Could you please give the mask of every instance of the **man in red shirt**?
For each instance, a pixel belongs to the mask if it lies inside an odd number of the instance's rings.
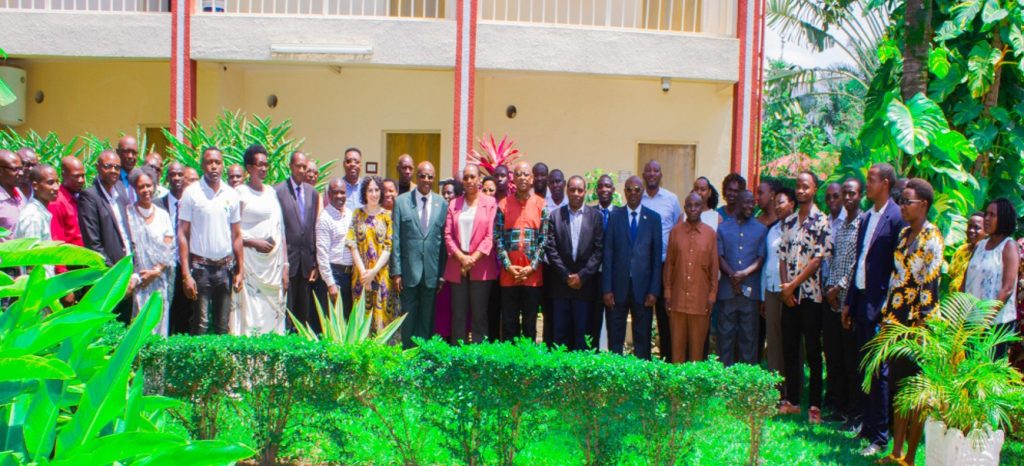
[[[78,219],[78,197],[85,185],[85,168],[81,161],[72,156],[66,156],[61,163],[62,183],[56,199],[47,206],[53,216],[51,224],[51,236],[54,241],[60,241],[81,246],[83,245]],[[63,272],[66,268],[58,266],[57,273]]]

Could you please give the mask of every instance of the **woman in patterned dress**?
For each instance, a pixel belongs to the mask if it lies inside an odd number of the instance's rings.
[[[966,271],[976,245],[987,236],[985,232],[983,223],[985,214],[982,212],[975,212],[968,218],[966,232],[967,241],[962,244],[953,255],[950,261],[948,272],[950,281],[948,289],[950,292],[961,291]]]
[[[927,221],[927,214],[934,201],[934,191],[928,182],[918,178],[910,179],[901,196],[899,204],[902,218],[909,226],[903,228],[898,237],[894,260],[895,267],[891,276],[889,294],[882,310],[882,326],[898,322],[904,325],[917,326],[922,325],[927,316],[937,308],[942,263],[943,239],[937,227]],[[923,422],[917,413],[902,414],[895,409],[893,425],[893,450],[882,462],[898,464],[914,464],[917,448],[923,433]],[[909,358],[895,358],[889,361],[889,390],[899,390],[903,380],[920,372],[920,368]],[[907,444],[906,456],[902,455],[904,440]]]
[[[134,299],[133,320],[138,314],[153,294],[159,292],[163,298],[162,317],[152,333],[168,336],[168,320],[170,304],[173,298],[176,249],[174,242],[174,233],[169,214],[155,205],[153,199],[159,176],[148,167],[135,168],[129,176],[129,182],[136,192],[138,200],[128,208],[127,220],[134,245],[134,264],[140,280],[133,295]]]
[[[387,266],[392,246],[392,221],[391,214],[381,206],[383,184],[379,176],[366,176],[360,186],[360,200],[363,205],[354,211],[352,221],[347,238],[347,245],[352,252],[355,269],[353,275],[353,299],[364,299],[366,313],[371,313],[373,318],[373,329],[380,332],[394,317],[387,306],[390,292],[390,280]]]

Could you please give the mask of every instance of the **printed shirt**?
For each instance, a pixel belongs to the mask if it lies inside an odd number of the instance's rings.
[[[13,233],[14,238],[37,238],[41,240],[51,240],[51,223],[52,215],[47,208],[37,199],[31,198],[27,204],[22,208],[17,225]],[[44,266],[47,276],[54,276],[54,266],[50,265]],[[22,267],[22,273],[28,273],[29,269]]]
[[[347,246],[346,242],[353,215],[353,211],[346,206],[343,213],[332,205],[328,204],[320,213],[316,225],[316,247],[318,268],[327,286],[332,286],[336,284],[331,269],[332,264],[348,266],[353,265],[351,250]]]
[[[703,223],[694,226],[687,222],[681,222],[670,231],[669,246],[663,269],[664,297],[671,311],[694,315],[707,315],[710,310],[707,303],[715,301],[718,293],[719,271],[719,252],[715,230]]]
[[[937,227],[927,221],[913,244],[909,244],[910,226],[904,227],[899,234],[894,256],[894,268],[890,280],[890,292],[882,311],[883,322],[893,323],[897,321],[908,325],[918,324],[937,306],[943,254],[943,239]]]
[[[537,287],[542,285],[541,261],[544,254],[544,246],[548,233],[548,224],[544,198],[533,194],[523,203],[515,197],[507,197],[499,202],[495,220],[495,237],[499,263],[502,267],[500,282],[500,286],[526,286]],[[512,275],[508,270],[512,265],[521,266],[530,265],[534,272],[522,283],[516,283]]]
[[[835,247],[833,256],[829,263],[830,267],[829,274],[826,280],[826,290],[832,287],[839,287],[838,299],[840,303],[844,302],[847,294],[852,276],[852,272],[857,260],[856,250],[858,229],[860,224],[860,215],[850,219],[837,220],[832,224],[833,228],[834,242]],[[833,311],[839,311],[842,309],[833,309]]]
[[[796,278],[808,265],[811,260],[815,258],[825,259],[831,256],[832,250],[831,230],[828,216],[820,211],[813,203],[809,214],[803,223],[799,223],[799,212],[792,214],[783,221],[782,226],[783,236],[779,246],[779,259],[784,262],[786,273],[790,281]],[[817,303],[823,302],[823,293],[821,277],[821,267],[801,283],[795,294],[796,300],[809,299]]]
[[[948,272],[950,280],[949,291],[959,291],[962,285],[972,254],[972,249],[969,242],[965,242],[954,253],[949,264]]]
[[[5,189],[0,186],[0,228],[6,229],[12,234],[18,222],[19,212],[26,201],[25,197],[17,187],[13,188],[14,196]],[[6,237],[0,237],[0,242],[13,236],[9,235]]]

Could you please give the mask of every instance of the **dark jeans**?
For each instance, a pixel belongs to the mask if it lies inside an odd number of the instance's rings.
[[[502,310],[501,292],[502,288],[498,280],[490,281],[491,285],[491,291],[489,295],[489,302],[487,308],[487,335],[489,341],[500,341],[502,338],[502,328],[501,308]]]
[[[593,308],[593,301],[584,299],[555,298],[552,311],[553,336],[555,344],[562,345],[572,350],[583,350],[587,348],[586,337],[590,326],[589,321]]]
[[[742,295],[738,295],[722,301],[717,324],[717,330],[718,336],[717,347],[721,362],[727,366],[740,362],[750,364],[757,364],[758,358],[757,340],[759,317],[758,309],[760,302],[752,300]]]
[[[410,348],[414,346],[412,338],[416,336],[425,340],[430,338],[434,329],[434,315],[437,291],[436,287],[431,288],[422,282],[416,286],[404,286],[399,297],[401,301],[401,308],[406,317],[401,326],[401,337],[403,348]]]
[[[450,283],[451,289],[451,309],[452,319],[451,338],[452,342],[465,341],[472,341],[472,343],[482,343],[489,336],[489,320],[488,309],[493,281],[476,281],[463,277],[459,283]],[[470,338],[467,338],[467,317],[471,313],[472,331]]]
[[[800,406],[801,390],[801,376],[803,372],[800,362],[800,346],[802,341],[805,349],[806,360],[810,370],[809,391],[809,406],[821,408],[822,398],[822,361],[821,332],[823,305],[804,298],[796,307],[784,306],[782,318],[783,345],[786,391],[786,400],[795,405]]]
[[[309,324],[315,331],[319,326],[319,320],[312,309],[311,300],[311,284],[308,279],[309,273],[304,274],[296,272],[292,273],[289,278],[289,287],[287,299],[288,308],[298,321],[305,324]],[[292,320],[288,319],[288,327],[292,326]]]
[[[630,300],[626,303],[616,303],[615,307],[607,313],[607,317],[609,350],[623,355],[627,316],[632,313],[632,332],[634,347],[634,354],[637,358],[651,360],[651,334],[653,315],[652,308],[644,307],[642,302],[634,302]]]
[[[860,437],[865,438],[873,444],[885,446],[888,442],[889,414],[889,402],[888,364],[883,364],[880,368],[879,373],[872,376],[872,383],[870,393],[859,391],[862,416],[862,426]],[[862,291],[852,288],[849,293],[855,293],[850,313],[854,326],[855,346],[857,350],[858,359],[857,386],[864,380],[864,375],[859,366],[859,361],[863,361],[867,353],[863,347],[878,333],[878,323],[866,320],[867,304]]]
[[[672,362],[672,348],[670,330],[671,328],[667,311],[666,304],[663,297],[658,296],[655,309],[657,322],[657,326],[659,335],[658,344],[661,359],[667,362]]]
[[[187,334],[190,330],[190,316],[193,314],[191,302],[185,296],[183,288],[183,281],[180,267],[176,267],[175,270],[174,294],[169,309],[169,317],[168,321],[169,327],[169,334]]]
[[[208,334],[212,320],[213,326],[213,333],[226,335],[229,331],[229,316],[232,287],[233,266],[217,266],[193,264],[191,268],[191,274],[196,284],[197,290],[197,298],[192,304],[193,313],[191,322],[193,335],[203,335]]]
[[[541,287],[509,286],[502,288],[502,307],[503,339],[507,341],[521,337],[525,337],[532,341],[536,341],[536,332],[537,314],[541,299]]]
[[[841,313],[826,308],[823,313],[822,320],[822,335],[826,369],[826,402],[831,402],[834,410],[843,415],[855,417],[860,414],[860,401],[861,393],[860,388],[862,379],[858,379],[858,349],[854,331],[842,329]]]
[[[349,318],[353,304],[352,287],[352,279],[351,266],[344,266],[337,264],[330,264],[331,270],[336,285],[340,291],[343,315],[347,319]]]

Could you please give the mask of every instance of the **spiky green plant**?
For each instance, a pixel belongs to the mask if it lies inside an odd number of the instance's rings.
[[[181,126],[182,140],[177,139],[168,130],[162,130],[170,143],[168,150],[174,159],[201,172],[201,152],[204,148],[214,146],[221,150],[226,167],[233,164],[242,165],[244,152],[251,144],[261,144],[268,150],[268,170],[265,182],[269,184],[275,184],[285,180],[290,175],[289,160],[291,153],[301,149],[305,139],[295,139],[292,135],[292,122],[287,120],[275,125],[270,118],[265,118],[255,115],[250,116],[240,112],[224,111],[212,126],[206,127],[195,121]],[[329,179],[330,169],[334,160],[323,163],[320,167],[321,175],[317,188],[321,191]]]
[[[24,147],[28,147],[34,149],[40,159],[41,163],[59,167],[61,159],[68,155],[80,157],[83,150],[78,144],[78,138],[74,137],[67,142],[63,142],[56,133],[50,132],[45,135],[41,135],[31,129],[23,135],[11,128],[0,130],[0,149],[16,151]]]
[[[943,422],[951,429],[958,429],[974,441],[981,441],[989,431],[1009,426],[1013,414],[1024,408],[1024,384],[1021,373],[1013,368],[1006,357],[995,358],[996,347],[1021,340],[1009,327],[992,324],[1002,305],[999,301],[982,301],[966,293],[952,293],[942,300],[938,310],[927,318],[922,326],[911,326],[895,323],[883,325],[882,330],[866,345],[867,355],[862,363],[866,375],[863,386],[866,391],[870,388],[871,376],[877,373],[884,362],[897,357],[909,358],[921,368],[921,373],[903,380],[894,399],[896,408],[905,415],[916,412]]]
[[[348,320],[341,311],[340,297],[332,302],[328,298],[328,310],[326,316],[318,299],[314,298],[316,310],[322,332],[319,336],[309,325],[301,322],[289,311],[289,317],[298,334],[311,341],[318,341],[322,340],[337,345],[345,345],[361,343],[370,340],[383,344],[388,343],[397,332],[405,318],[405,315],[399,316],[371,338],[370,331],[372,320],[372,315],[366,311],[364,300],[361,296],[354,304]]]

